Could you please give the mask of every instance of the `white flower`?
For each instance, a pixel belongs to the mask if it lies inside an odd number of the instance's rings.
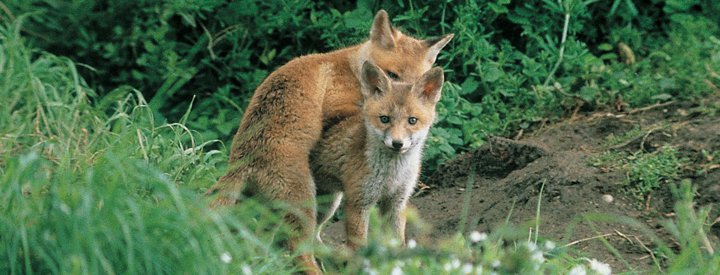
[[[527,245],[529,251],[532,252],[537,250],[537,246],[536,244],[532,242],[528,242]]]
[[[486,233],[482,232],[483,233],[476,231],[472,231],[469,236],[470,240],[474,243],[486,240],[488,236]]]
[[[461,265],[461,263],[459,259],[453,259],[453,261],[451,263],[453,269],[458,269]]]
[[[411,249],[415,248],[417,246],[417,242],[413,239],[410,239],[407,244],[407,247]]]
[[[367,274],[373,275],[377,275],[377,273],[371,266],[371,264],[369,260],[365,259],[363,262],[363,271]]]
[[[571,269],[568,274],[569,275],[586,275],[586,271],[584,266],[582,265],[577,265]]]
[[[222,262],[226,263],[230,263],[231,259],[232,261],[232,256],[227,252],[225,252],[221,254],[220,258]]]
[[[64,213],[69,215],[70,213],[70,208],[67,204],[63,203],[60,203],[60,210]]]
[[[549,241],[546,241],[544,245],[545,249],[549,251],[549,250],[553,250],[556,246],[554,242],[547,240]]]
[[[251,275],[252,273],[252,272],[251,268],[247,265],[243,264],[241,268],[242,272],[243,275]]]
[[[532,253],[531,258],[531,259],[537,263],[544,263],[545,261],[545,259],[542,252],[540,251],[536,251]]]
[[[601,262],[595,259],[588,259],[588,261],[590,265],[590,269],[597,273],[597,274],[606,275],[610,275],[611,273],[611,267],[606,263]]]
[[[491,264],[493,268],[498,268],[500,265],[501,264],[499,260],[497,259],[496,259],[491,263],[493,264]]]
[[[462,274],[469,274],[473,271],[473,267],[472,264],[467,263],[465,264],[464,264],[461,270]]]
[[[450,272],[452,269],[452,267],[450,263],[449,262],[445,262],[447,263],[443,264],[443,269],[448,272]]]
[[[391,274],[392,275],[402,275],[404,274],[402,270],[399,266],[396,266],[392,269]]]

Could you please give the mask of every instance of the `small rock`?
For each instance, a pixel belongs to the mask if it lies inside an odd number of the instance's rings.
[[[607,194],[603,194],[605,195],[602,195],[602,200],[608,203],[612,203],[614,199],[612,195]]]

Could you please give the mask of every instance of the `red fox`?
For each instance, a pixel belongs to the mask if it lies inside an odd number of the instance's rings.
[[[378,203],[381,213],[389,223],[398,238],[404,243],[405,219],[404,212],[407,202],[415,187],[420,171],[423,146],[435,117],[435,106],[439,99],[444,79],[441,67],[432,68],[413,83],[394,82],[379,68],[366,61],[361,70],[361,90],[364,98],[361,114],[346,119],[326,131],[322,139],[311,155],[311,165],[319,192],[325,192],[345,195],[346,199],[345,207],[347,243],[350,248],[355,249],[365,244],[367,237],[369,213],[371,207]],[[332,215],[342,196],[336,195],[336,201],[321,225]],[[317,237],[319,241],[319,228]]]
[[[285,220],[298,234],[288,240],[289,249],[296,250],[300,242],[312,242],[316,224],[316,186],[311,173],[309,159],[310,152],[322,137],[323,130],[330,128],[339,121],[360,113],[360,75],[362,64],[370,60],[396,81],[414,81],[430,69],[440,51],[452,38],[452,34],[425,40],[419,40],[406,35],[391,26],[387,13],[381,9],[376,15],[372,24],[369,40],[361,44],[323,54],[313,54],[293,59],[269,75],[256,90],[244,114],[239,128],[233,139],[227,173],[208,190],[208,194],[219,193],[210,205],[215,206],[235,204],[243,193],[253,194],[272,202],[281,202],[296,211],[285,216]],[[320,273],[312,253],[302,253],[299,258],[307,273]]]

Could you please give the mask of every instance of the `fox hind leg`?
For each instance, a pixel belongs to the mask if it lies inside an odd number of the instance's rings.
[[[266,176],[262,178],[263,182],[257,184],[259,193],[273,201],[283,204],[287,211],[284,217],[285,223],[289,225],[292,232],[288,240],[288,247],[291,251],[299,253],[296,259],[306,274],[321,274],[320,269],[315,260],[312,247],[314,239],[317,221],[315,184],[311,175],[308,161],[288,161],[285,166],[279,165],[268,167],[262,174]]]

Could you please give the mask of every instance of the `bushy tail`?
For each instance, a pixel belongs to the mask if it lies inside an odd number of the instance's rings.
[[[321,239],[321,233],[323,228],[327,223],[330,219],[331,220],[337,210],[342,202],[343,194],[342,192],[337,192],[333,194],[333,201],[330,207],[323,217],[322,221],[318,224],[316,234],[316,241],[321,244],[323,243]]]

